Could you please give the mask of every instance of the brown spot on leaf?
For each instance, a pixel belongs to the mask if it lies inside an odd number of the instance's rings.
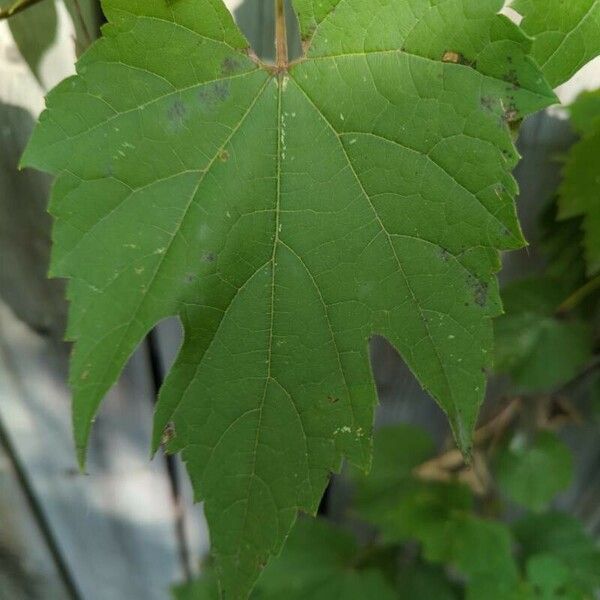
[[[169,444],[175,437],[175,427],[173,422],[169,422],[165,427],[162,434],[161,439],[161,445],[165,446]]]
[[[229,153],[227,150],[223,149],[221,149],[219,153],[219,159],[223,162],[227,162],[229,159]]]
[[[503,119],[504,121],[508,123],[513,123],[519,121],[519,114],[517,110],[515,109],[508,109],[504,112]]]
[[[202,256],[202,260],[203,262],[212,263],[216,260],[216,255],[212,252],[207,252]]]
[[[476,67],[476,63],[468,59],[462,54],[458,52],[454,51],[445,51],[442,57],[442,62],[455,64],[459,64],[475,68]]]
[[[457,64],[461,63],[461,58],[462,58],[461,54],[453,51],[445,51],[442,57],[442,62]]]

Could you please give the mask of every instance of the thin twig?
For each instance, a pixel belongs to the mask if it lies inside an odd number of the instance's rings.
[[[9,18],[13,16],[42,1],[43,0],[17,0],[12,4],[4,8],[0,8],[0,20],[4,20]]]
[[[190,582],[193,578],[193,565],[187,531],[185,506],[180,481],[179,467],[175,456],[165,454],[165,464],[169,481],[174,510],[175,526],[175,534],[180,562],[185,580]],[[160,353],[158,336],[155,330],[151,330],[146,339],[150,372],[156,399],[163,384],[165,369]]]
[[[575,308],[584,300],[596,291],[600,289],[600,275],[598,275],[577,290],[560,305],[557,311],[557,315],[563,315],[569,312]]]
[[[577,387],[586,380],[598,370],[600,370],[600,355],[595,355],[579,374],[555,391],[553,395],[559,395],[564,394]]]

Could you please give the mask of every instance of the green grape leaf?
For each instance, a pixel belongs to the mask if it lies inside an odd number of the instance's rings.
[[[533,49],[533,56],[541,67],[545,76],[552,86],[556,87],[565,82],[590,61],[600,54],[600,0],[528,0],[514,0],[511,6],[524,17],[521,26],[525,32],[535,38]]]
[[[582,219],[578,218],[563,220],[558,219],[559,211],[558,198],[552,198],[541,213],[538,221],[540,238],[539,245],[546,260],[545,274],[550,278],[563,282],[566,289],[573,292],[586,284],[586,263],[581,249],[583,244]]]
[[[281,557],[274,559],[262,574],[251,596],[251,600],[279,600],[283,598],[290,600],[362,600],[366,598],[380,598],[384,600],[394,600],[396,596],[391,586],[377,568],[359,568],[361,550],[352,535],[322,519],[300,519],[294,527]],[[219,600],[217,582],[211,572],[196,582],[176,588],[174,595],[176,600]]]
[[[355,509],[360,517],[379,528],[382,539],[392,543],[417,539],[427,547],[429,539],[437,540],[441,530],[454,512],[470,511],[473,499],[467,487],[461,485],[432,483],[419,481],[413,477],[412,470],[435,455],[435,449],[431,437],[416,427],[403,424],[380,429],[375,435],[373,469],[369,475],[356,471],[352,474],[355,485]]]
[[[543,514],[531,514],[516,523],[514,527],[515,535],[519,543],[524,558],[527,563],[535,557],[544,556],[546,563],[551,556],[563,565],[562,570],[567,566],[571,583],[575,589],[583,591],[589,595],[595,593],[600,586],[600,552],[595,541],[586,534],[581,523],[575,518],[566,514],[555,512],[551,512]],[[540,565],[537,564],[538,578]]]
[[[531,557],[527,562],[526,568],[527,576],[527,580],[531,583],[533,591],[530,598],[537,600],[585,600],[590,597],[584,593],[577,590],[572,580],[570,568],[558,558],[550,554],[541,554]]]
[[[365,469],[369,467],[374,396],[367,341],[375,332],[391,340],[423,385],[447,413],[460,448],[468,451],[492,353],[492,318],[501,311],[495,274],[500,264],[498,251],[521,247],[523,240],[513,202],[517,186],[510,173],[518,160],[508,125],[556,100],[528,53],[532,42],[499,11],[502,0],[337,1],[297,3],[303,35],[311,28],[304,57],[284,69],[257,63],[221,0],[104,0],[107,21],[102,37],[78,62],[77,73],[53,90],[22,162],[57,175],[50,207],[55,219],[52,275],[69,278],[70,320],[68,335],[75,343],[71,366],[76,444],[82,463],[91,424],[101,400],[142,338],[161,318],[179,316],[186,340],[161,392],[155,423],[154,447],[168,430],[171,451],[182,451],[198,500],[204,500],[219,577],[227,598],[244,598],[271,555],[279,553],[299,510],[315,513],[330,472],[338,470],[343,456]]]
[[[600,159],[600,91],[583,94],[571,107],[572,121],[576,130],[583,136],[570,150],[563,169],[563,180],[559,189],[559,219],[583,218],[584,247],[588,275],[593,276],[600,272]]]
[[[514,501],[531,510],[538,511],[546,507],[556,494],[568,487],[572,479],[573,461],[570,450],[554,433],[541,431],[531,440],[518,433],[505,445],[501,448],[494,465],[496,480],[503,493]]]
[[[97,36],[100,24],[99,22],[100,14],[97,0],[63,0],[71,18],[75,32],[75,45],[78,56],[88,47]]]
[[[8,20],[8,24],[15,43],[21,55],[35,76],[39,79],[41,62],[45,53],[52,45],[56,39],[58,19],[54,0],[46,0],[30,7],[26,10],[11,16]],[[14,4],[14,0],[5,0],[0,2],[0,6],[8,6]]]
[[[445,563],[452,565],[467,578],[466,600],[478,600],[484,597],[495,600],[506,600],[517,589],[519,582],[518,568],[512,554],[512,539],[509,529],[502,523],[479,518],[473,515],[456,513],[447,520],[444,527],[438,528],[436,538],[429,539],[429,547],[424,548],[426,557],[431,561]]]
[[[592,337],[588,324],[575,316],[557,317],[558,308],[569,293],[561,283],[549,278],[533,278],[509,284],[503,291],[503,299],[506,313],[494,322],[495,340],[495,370],[500,373],[509,373],[519,388],[527,392],[550,391],[574,378],[586,364],[592,355]]]
[[[574,129],[582,136],[591,131],[596,132],[600,127],[600,90],[588,91],[581,93],[569,108],[571,123]]]
[[[416,539],[421,545],[424,558],[433,563],[450,564],[458,569],[467,579],[467,597],[476,600],[482,597],[507,600],[509,592],[517,586],[518,579],[516,565],[512,557],[510,531],[503,524],[481,519],[473,515],[473,499],[468,487],[454,483],[433,483],[416,480],[412,474],[414,468],[434,455],[434,446],[429,436],[417,428],[405,425],[399,425],[379,430],[375,436],[373,470],[369,476],[354,473],[356,511],[363,519],[378,527],[381,540],[388,543],[401,543]]]
[[[459,592],[453,584],[451,584],[442,568],[424,563],[418,563],[416,564],[409,564],[400,569],[398,573],[396,585],[398,592],[398,599],[403,600],[458,600],[461,596]]]

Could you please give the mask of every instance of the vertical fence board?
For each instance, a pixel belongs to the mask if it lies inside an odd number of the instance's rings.
[[[165,599],[170,583],[182,577],[174,530],[174,508],[162,457],[149,463],[149,446],[152,402],[144,353],[136,353],[118,385],[112,390],[96,422],[89,453],[88,475],[79,475],[75,462],[70,425],[69,394],[64,383],[66,376],[65,354],[17,321],[6,309],[0,308],[0,416],[21,462],[26,468],[30,481],[82,597],[86,600],[121,600],[125,598]]]
[[[70,596],[64,585],[53,558],[37,526],[33,515],[10,457],[4,448],[0,446],[0,596],[8,600],[16,599],[39,600],[70,600]]]

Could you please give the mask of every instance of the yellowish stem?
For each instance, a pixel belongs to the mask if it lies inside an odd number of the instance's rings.
[[[558,314],[564,314],[574,309],[584,300],[600,288],[600,276],[598,276],[589,281],[575,292],[561,304],[557,311]]]

